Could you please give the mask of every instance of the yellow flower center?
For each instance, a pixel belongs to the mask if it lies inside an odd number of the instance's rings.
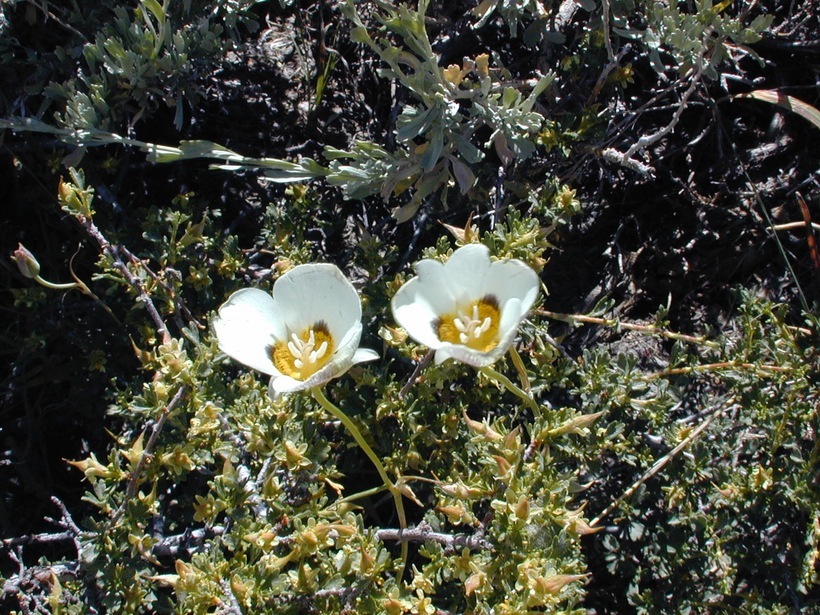
[[[306,328],[301,334],[291,333],[290,341],[281,341],[274,345],[271,352],[273,362],[279,372],[300,381],[304,381],[314,374],[327,364],[333,354],[334,346],[333,339],[325,323],[321,321],[310,327]]]
[[[486,352],[494,348],[498,343],[498,337],[500,313],[496,296],[488,295],[483,298],[459,309],[453,314],[447,314],[438,319],[434,325],[440,341],[463,345],[482,352]]]

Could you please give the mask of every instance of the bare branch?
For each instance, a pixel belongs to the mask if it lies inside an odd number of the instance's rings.
[[[201,528],[175,535],[162,538],[152,547],[151,554],[156,558],[175,559],[184,551],[193,552],[198,551],[208,538],[220,536],[224,533],[224,527],[219,525],[207,528]]]
[[[648,480],[661,471],[666,464],[691,443],[719,416],[728,408],[735,404],[735,400],[732,398],[714,406],[710,409],[711,413],[676,446],[665,455],[657,460],[646,472],[603,511],[588,523],[593,528],[620,506],[623,501],[629,498]]]
[[[493,544],[484,537],[482,532],[470,535],[456,534],[447,534],[433,531],[427,523],[421,523],[414,528],[400,529],[382,529],[377,531],[375,536],[378,540],[385,541],[416,542],[426,542],[430,541],[438,543],[444,546],[446,551],[454,551],[466,548],[472,550],[493,550]]]
[[[700,83],[705,66],[705,57],[709,47],[703,44],[698,56],[695,68],[691,71],[690,84],[681,96],[671,120],[664,126],[653,134],[641,136],[625,153],[613,148],[606,148],[600,154],[604,159],[628,168],[648,177],[654,177],[654,168],[637,160],[633,157],[656,143],[674,130],[687,106],[688,101]]]
[[[2,583],[2,591],[5,596],[17,596],[22,612],[34,608],[41,612],[51,612],[47,610],[41,610],[44,606],[45,600],[51,591],[51,587],[55,578],[62,583],[78,578],[80,571],[80,565],[78,561],[74,561],[46,566],[35,566],[21,569],[19,573],[10,576]]]
[[[111,519],[112,526],[117,521],[124,512],[128,502],[135,496],[140,482],[140,477],[144,469],[146,464],[151,457],[154,447],[168,417],[172,411],[182,400],[188,389],[187,385],[180,386],[180,388],[163,410],[143,450],[140,458],[130,478],[127,486],[125,498],[120,506],[115,512]]]
[[[4,548],[9,549],[16,547],[45,544],[49,543],[64,542],[72,541],[75,537],[71,531],[66,531],[55,533],[44,533],[34,534],[2,539],[0,542]]]
[[[127,282],[137,293],[139,300],[143,303],[157,330],[157,333],[164,343],[170,342],[170,335],[167,327],[153,301],[146,290],[142,280],[133,273],[124,261],[121,255],[125,254],[129,261],[134,257],[126,250],[120,246],[110,243],[91,219],[84,216],[77,215],[76,218],[87,234],[97,242],[102,252],[112,261],[113,265],[123,276]]]

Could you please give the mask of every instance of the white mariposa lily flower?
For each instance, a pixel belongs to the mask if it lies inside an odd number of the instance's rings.
[[[359,295],[346,277],[333,264],[307,264],[296,266],[275,281],[272,295],[260,289],[249,288],[234,292],[219,309],[213,324],[220,349],[236,361],[271,376],[270,393],[272,397],[314,388],[342,375],[354,364],[377,359],[379,355],[372,350],[358,348],[362,332],[361,318],[362,313]]]
[[[480,244],[468,244],[455,251],[446,263],[428,259],[420,261],[415,265],[417,275],[402,286],[393,298],[391,304],[394,317],[413,339],[435,351],[436,364],[452,358],[478,368],[489,366],[504,355],[513,343],[518,327],[536,300],[539,290],[539,278],[531,268],[520,260],[510,259],[491,262],[488,248]]]

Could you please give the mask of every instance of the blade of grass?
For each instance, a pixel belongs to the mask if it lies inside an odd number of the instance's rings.
[[[750,98],[770,103],[792,111],[811,122],[818,128],[820,128],[820,110],[793,96],[774,90],[755,90],[750,92],[736,95],[731,99],[746,98]]]

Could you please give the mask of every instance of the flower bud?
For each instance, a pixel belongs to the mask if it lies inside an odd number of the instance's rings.
[[[486,573],[479,571],[468,577],[464,584],[465,590],[465,594],[469,596],[486,585],[487,579]]]
[[[71,184],[64,182],[61,177],[58,186],[58,197],[62,202],[66,202],[74,196],[75,192],[72,188]]]
[[[514,505],[513,510],[517,518],[522,521],[528,521],[530,514],[530,504],[529,499],[525,496],[521,496],[517,504]]]
[[[446,81],[456,86],[460,84],[463,78],[461,67],[457,65],[453,64],[442,70],[442,73],[445,80]]]
[[[489,59],[490,59],[488,54],[481,54],[475,58],[475,62],[477,73],[482,76],[487,76],[489,73]]]
[[[21,274],[25,277],[32,279],[36,278],[39,274],[40,270],[40,265],[32,253],[20,243],[18,243],[18,247],[13,253],[11,258],[17,265]]]

